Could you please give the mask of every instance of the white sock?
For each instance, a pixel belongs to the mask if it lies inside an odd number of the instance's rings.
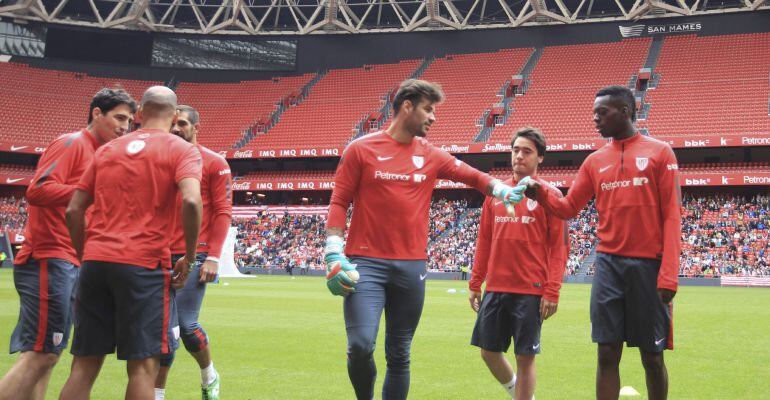
[[[164,400],[165,396],[165,389],[154,388],[155,398],[155,400]]]
[[[508,392],[513,400],[515,397],[516,374],[514,373],[511,381],[507,383],[503,384],[501,384],[505,390]]]
[[[201,370],[201,381],[203,386],[207,386],[211,384],[217,377],[217,373],[214,367],[213,360],[209,365],[209,366]]]

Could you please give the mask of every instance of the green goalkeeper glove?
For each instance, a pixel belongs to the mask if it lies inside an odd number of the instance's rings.
[[[356,291],[354,287],[359,277],[355,264],[351,264],[347,258],[343,253],[344,246],[340,237],[335,235],[332,235],[327,238],[326,243],[324,261],[325,261],[327,274],[326,276],[328,289],[334,295],[345,296]]]

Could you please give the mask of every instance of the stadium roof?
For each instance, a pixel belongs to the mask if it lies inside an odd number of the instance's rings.
[[[633,21],[646,18],[674,17],[765,10],[770,9],[770,0],[2,0],[0,4],[0,17],[8,17],[19,23],[27,20],[89,27],[184,33],[250,35],[289,35],[394,32],[499,28],[515,28],[521,26],[619,21]]]

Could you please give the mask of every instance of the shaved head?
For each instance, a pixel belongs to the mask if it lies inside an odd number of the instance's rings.
[[[173,116],[177,108],[177,97],[173,90],[164,86],[152,86],[146,90],[142,97],[140,104],[140,107],[145,118],[168,118],[169,116]]]

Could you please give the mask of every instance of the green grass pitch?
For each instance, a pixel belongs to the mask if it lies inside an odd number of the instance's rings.
[[[224,284],[210,285],[204,302],[202,321],[211,338],[215,365],[222,376],[222,399],[354,399],[346,372],[345,339],[341,299],[328,294],[322,279],[313,277],[260,276],[252,279],[226,279]],[[675,304],[675,330],[676,352],[666,352],[670,381],[670,399],[770,399],[770,289],[682,287]],[[410,399],[504,399],[506,395],[486,369],[476,349],[468,344],[475,317],[469,306],[464,281],[428,281],[426,306],[413,344]],[[544,324],[542,342],[543,353],[537,359],[538,381],[536,393],[538,399],[591,399],[594,393],[595,347],[590,341],[590,327],[588,313],[589,285],[564,285],[557,314]],[[189,355],[180,352],[172,370],[166,397],[173,400],[200,398],[198,369]],[[13,287],[11,270],[3,269],[0,273],[0,343],[6,350],[18,313],[18,297]],[[92,395],[94,399],[122,399],[126,381],[124,364],[109,355]],[[625,348],[621,368],[622,385],[634,387],[646,399],[644,378],[637,349]],[[53,374],[47,398],[55,399],[67,376],[71,358],[66,352]],[[376,350],[378,373],[377,399],[385,373],[382,328]],[[0,373],[4,374],[16,358],[3,352],[0,356]]]

